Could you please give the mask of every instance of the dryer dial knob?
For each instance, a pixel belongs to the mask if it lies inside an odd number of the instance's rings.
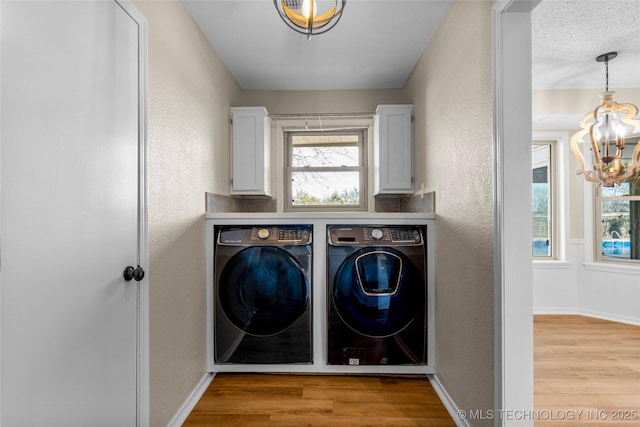
[[[377,241],[378,241],[382,239],[384,235],[383,231],[380,229],[376,228],[372,230],[371,231],[370,233],[372,238],[373,239]]]
[[[258,238],[262,240],[266,240],[270,235],[270,230],[266,228],[262,228],[258,230],[257,234]]]

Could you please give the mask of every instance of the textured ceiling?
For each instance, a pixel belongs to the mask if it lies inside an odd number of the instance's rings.
[[[612,90],[619,88],[640,88],[640,0],[543,0],[532,12],[532,31],[533,89],[604,89],[605,81],[605,72],[604,65],[595,61],[596,56],[612,51],[618,51],[618,57],[609,62],[609,85]]]

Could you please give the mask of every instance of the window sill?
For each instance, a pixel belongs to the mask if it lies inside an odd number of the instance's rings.
[[[573,264],[569,262],[557,260],[533,260],[533,269],[567,269],[571,268]]]
[[[620,263],[594,262],[586,262],[582,264],[586,270],[606,272],[618,273],[634,275],[640,275],[640,265],[624,265]]]

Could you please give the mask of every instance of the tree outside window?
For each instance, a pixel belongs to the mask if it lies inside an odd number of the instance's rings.
[[[288,210],[299,210],[319,208],[361,210],[366,208],[364,139],[365,131],[360,130],[316,132],[286,132],[287,148],[287,180]]]
[[[532,254],[534,258],[549,258],[554,255],[553,246],[553,216],[552,212],[553,205],[552,166],[552,145],[549,143],[532,144],[532,238]]]

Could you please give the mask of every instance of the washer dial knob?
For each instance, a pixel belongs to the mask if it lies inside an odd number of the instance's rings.
[[[372,230],[371,230],[370,234],[373,240],[374,240],[378,241],[382,239],[384,235],[383,231],[380,229],[376,228]]]
[[[266,240],[270,235],[270,230],[266,228],[262,228],[258,230],[257,234],[258,238],[262,240]]]

